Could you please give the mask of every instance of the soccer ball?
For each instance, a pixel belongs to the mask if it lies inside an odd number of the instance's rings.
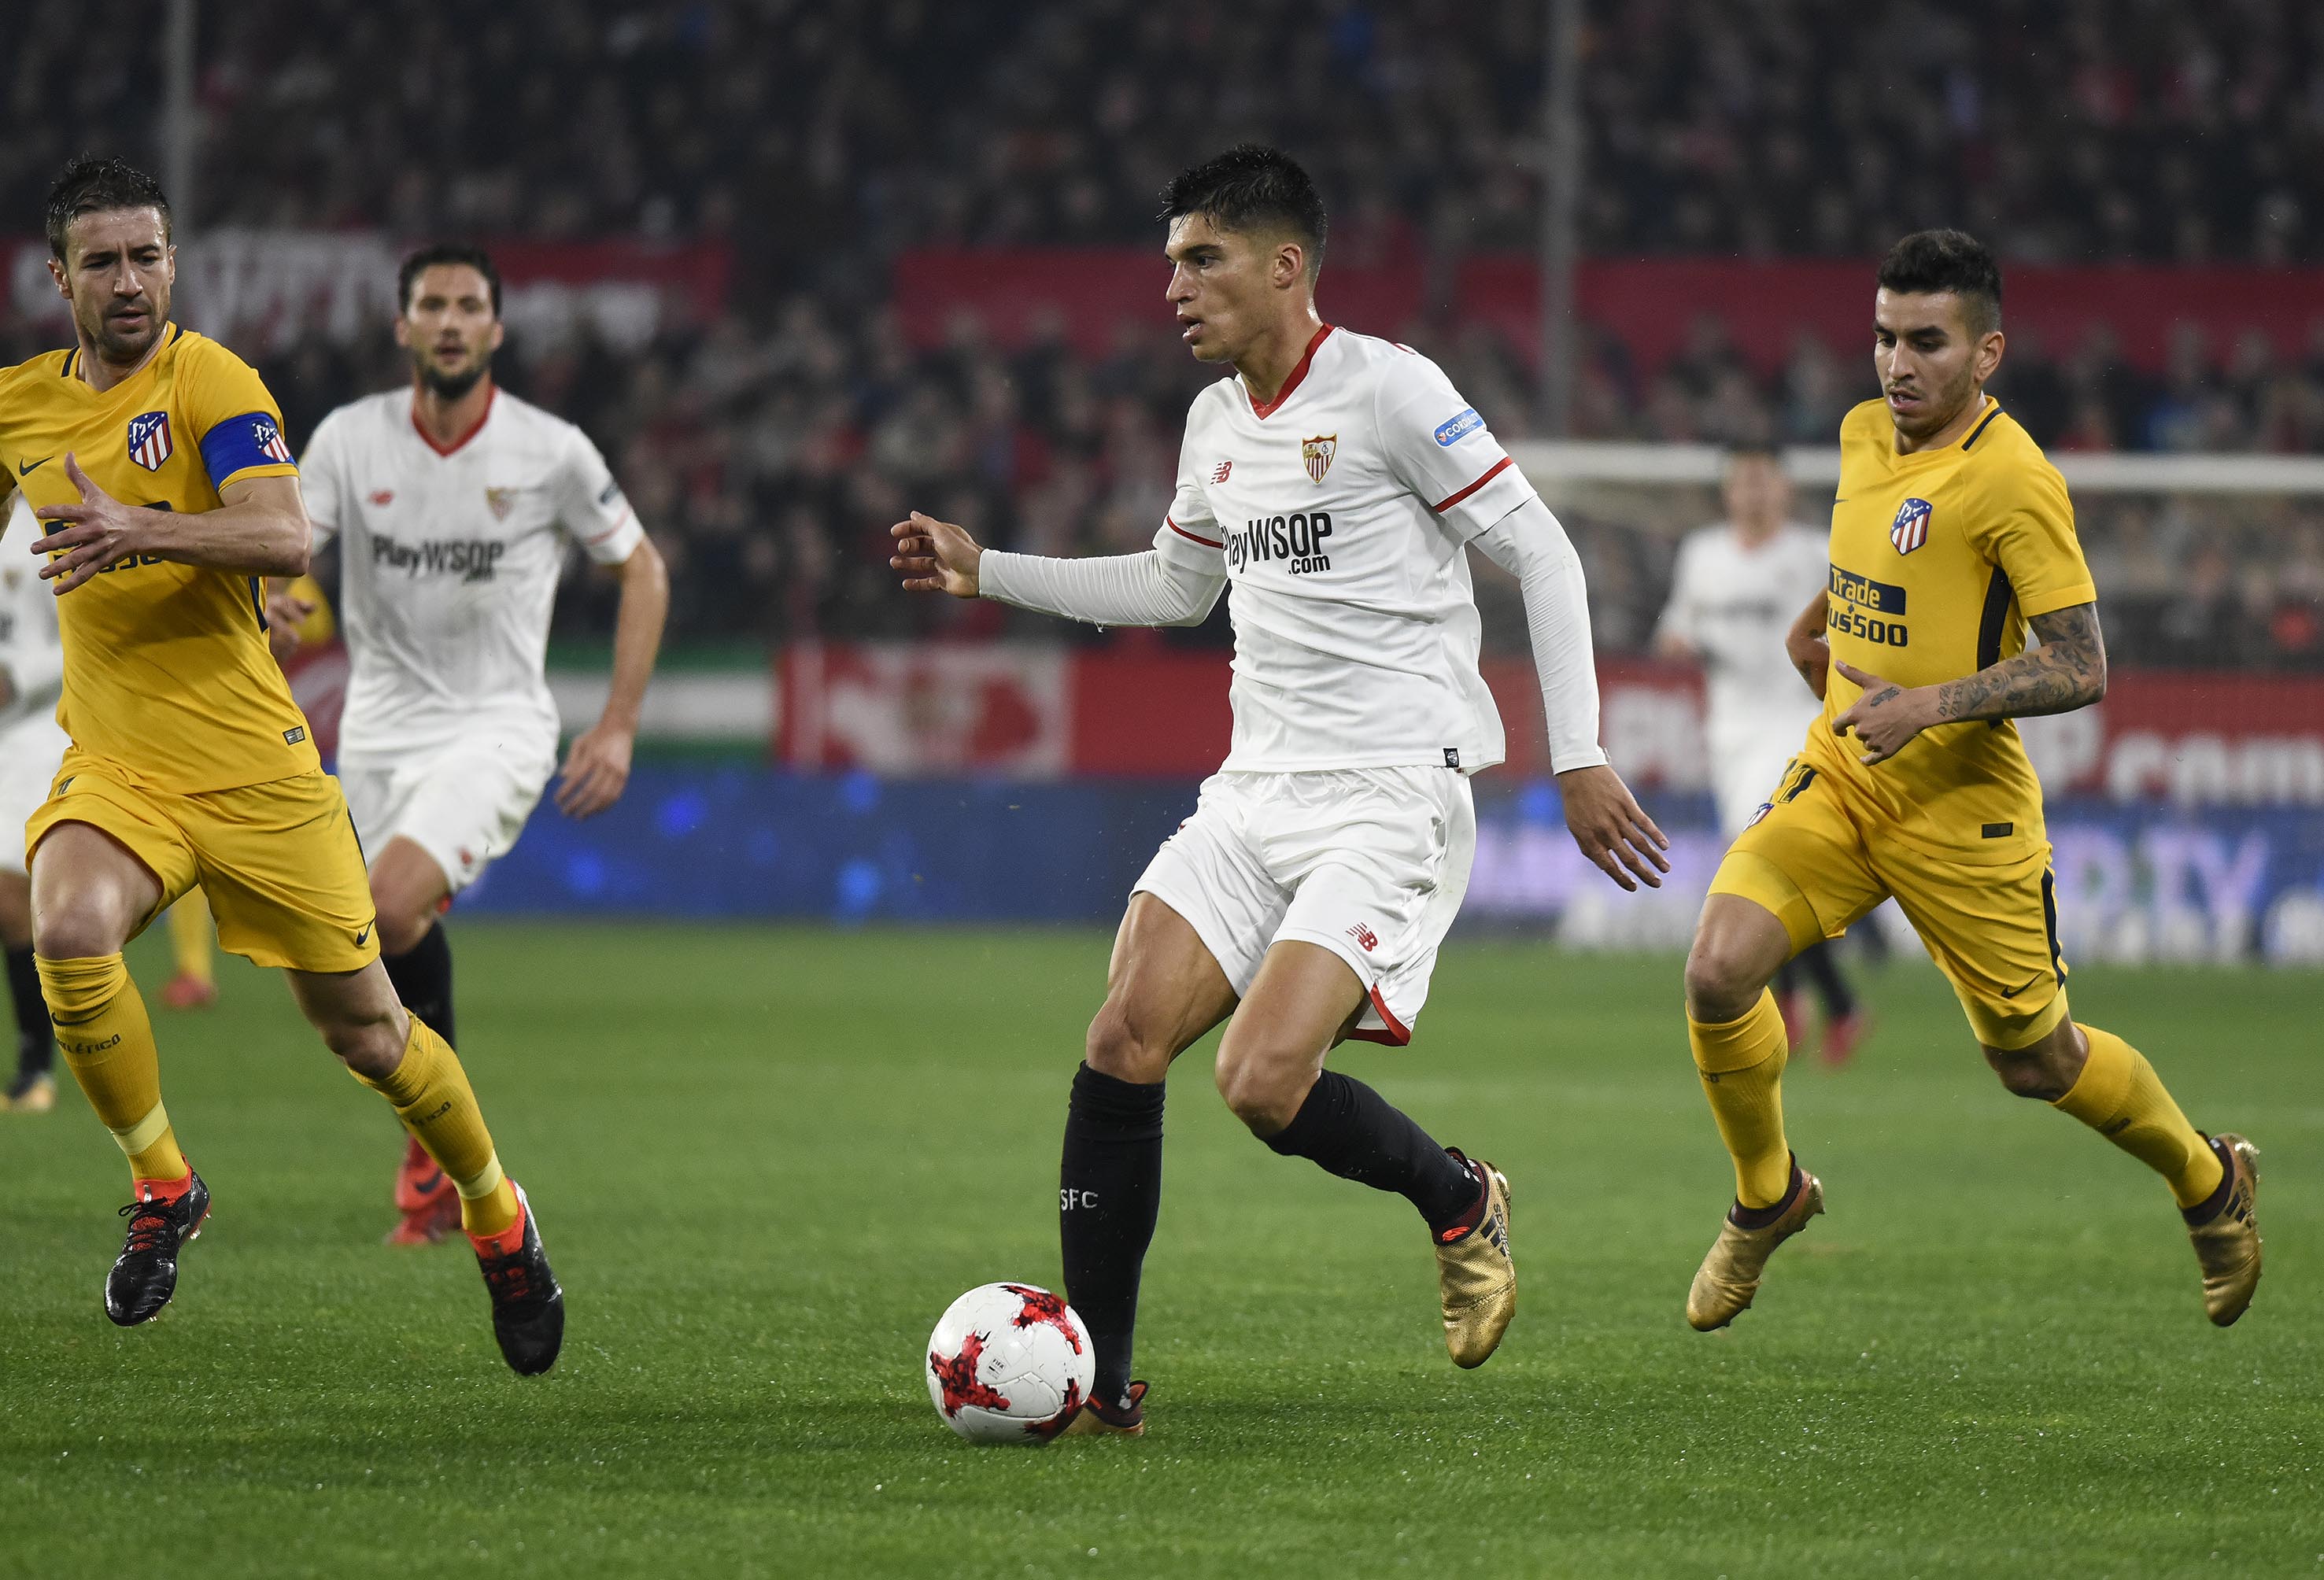
[[[1034,1286],[1002,1282],[973,1289],[952,1303],[936,1324],[927,1349],[927,1379],[931,1399],[942,1418],[958,1435],[973,1442],[1040,1444],[1062,1431],[1089,1396],[1094,1372],[1093,1347],[1083,1321],[1061,1296]]]

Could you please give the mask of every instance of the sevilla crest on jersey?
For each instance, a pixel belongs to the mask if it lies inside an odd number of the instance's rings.
[[[1331,467],[1338,447],[1338,435],[1305,438],[1302,443],[1302,454],[1305,469],[1312,479],[1320,483]]]
[[[142,467],[149,471],[158,471],[174,452],[167,411],[155,410],[143,413],[130,419],[127,430],[127,446],[130,457]]]
[[[1899,555],[1906,555],[1926,544],[1932,510],[1932,502],[1917,498],[1908,498],[1900,506],[1893,521],[1890,535],[1893,545]]]

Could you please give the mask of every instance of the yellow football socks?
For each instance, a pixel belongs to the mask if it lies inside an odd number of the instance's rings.
[[[1688,1019],[1691,1050],[1720,1131],[1735,1163],[1738,1199],[1746,1208],[1770,1207],[1782,1199],[1789,1184],[1791,1162],[1782,1118],[1780,1078],[1788,1058],[1788,1039],[1774,994],[1765,989],[1754,1007],[1739,1019],[1720,1024]]]
[[[198,887],[189,891],[169,908],[168,926],[176,975],[213,986],[215,970],[211,914],[203,892]]]
[[[145,1006],[119,952],[97,958],[35,960],[61,1053],[89,1102],[127,1156],[141,1196],[146,1185],[180,1181],[189,1172],[161,1099],[157,1049]]]
[[[2216,1154],[2187,1120],[2147,1060],[2116,1034],[2076,1023],[2089,1043],[2088,1060],[2074,1085],[2054,1106],[2091,1127],[2163,1176],[2182,1209],[2202,1202],[2217,1190],[2224,1171]]]
[[[519,1208],[514,1190],[504,1176],[464,1069],[450,1045],[416,1016],[410,1016],[410,1035],[396,1070],[379,1079],[358,1075],[357,1079],[386,1097],[407,1129],[453,1180],[461,1199],[463,1226],[473,1236],[499,1235],[518,1220]]]

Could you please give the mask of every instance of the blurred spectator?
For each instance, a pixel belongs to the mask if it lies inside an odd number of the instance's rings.
[[[509,347],[505,381],[584,425],[613,458],[677,578],[677,639],[1005,631],[1089,637],[997,609],[901,599],[884,568],[885,526],[911,506],[945,511],[997,544],[1065,554],[1141,548],[1168,501],[1185,404],[1210,377],[1166,335],[1130,324],[1101,355],[1076,354],[1055,321],[1005,348],[967,319],[917,347],[884,306],[887,262],[914,244],[1152,242],[1153,192],[1182,161],[1247,134],[1294,146],[1335,199],[1334,257],[1423,262],[1434,279],[1460,252],[1536,244],[1540,1],[1188,0],[1176,7],[812,0],[523,0],[466,10],[415,0],[255,0],[202,9],[199,176],[186,207],[203,225],[722,241],[738,260],[733,310],[706,328],[621,353],[586,334]],[[2297,0],[2190,6],[1966,0],[1949,7],[1867,7],[1837,0],[1591,0],[1584,246],[1595,253],[1865,254],[1921,224],[1967,223],[2009,259],[2312,260],[2324,252],[2324,7]],[[2324,666],[2324,523],[2311,504],[2265,520],[2161,501],[2081,501],[2116,650],[2155,661]],[[2159,379],[2139,375],[2104,331],[2060,347],[2016,335],[1996,393],[2052,448],[2324,452],[2324,322],[2300,359],[2179,328]],[[1775,370],[1750,367],[1721,319],[1705,316],[1666,366],[1643,367],[1612,335],[1593,331],[1579,359],[1576,431],[1587,437],[1821,444],[1872,383],[1864,350],[1802,336]],[[87,6],[27,0],[11,9],[11,102],[42,105],[0,144],[0,206],[25,233],[57,167],[87,142],[151,159],[161,33],[149,27],[92,52]],[[1668,539],[1628,519],[1574,511],[1602,645],[1641,643],[1667,578]],[[1426,326],[1363,325],[1434,354],[1506,439],[1534,432],[1529,353],[1478,325],[1445,326],[1442,302]],[[291,333],[264,363],[295,441],[331,406],[406,376],[383,330],[350,349]],[[561,636],[603,637],[612,602],[578,577],[559,612]],[[10,361],[43,347],[0,319]]]

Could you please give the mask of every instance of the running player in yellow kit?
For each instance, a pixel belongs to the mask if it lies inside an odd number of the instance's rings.
[[[208,896],[224,948],[286,970],[300,1007],[356,1079],[382,1094],[458,1186],[504,1358],[522,1374],[548,1370],[561,1346],[564,1304],[522,1193],[503,1175],[466,1077],[448,1045],[401,1006],[380,961],[362,853],[337,783],[323,774],[307,727],[268,648],[261,578],[305,573],[310,531],[275,403],[251,368],[220,345],[169,322],[175,264],[167,201],[152,179],[117,161],[78,160],[54,184],[46,213],[52,274],[71,308],[78,344],[0,373],[0,464],[49,530],[32,547],[56,595],[66,668],[59,719],[72,740],[51,791],[28,823],[36,966],[67,1065],[130,1161],[134,1187],[125,1245],[106,1283],[106,1313],[122,1327],[147,1321],[174,1293],[180,1250],[208,1217],[210,1193],[182,1154],[161,1099],[157,1051],[144,1006],[122,961],[124,943],[198,883]]]
[[[1856,407],[1841,424],[1841,471],[1831,529],[1829,588],[1795,621],[1787,646],[1825,710],[1752,825],[1738,838],[1714,878],[1685,970],[1687,1011],[1693,1059],[1737,1173],[1738,1197],[1689,1292],[1687,1318],[1699,1330],[1721,1327],[1751,1304],[1769,1254],[1824,1208],[1821,1182],[1800,1168],[1785,1140],[1778,1085],[1787,1043],[1767,982],[1785,960],[1894,897],[1951,983],[1987,1058],[2010,1093],[2052,1102],[2163,1175],[2190,1227],[2210,1320],[2231,1325],[2249,1305],[2261,1272],[2255,1149],[2239,1135],[2208,1137],[2191,1127],[2145,1059],[2117,1035],[2070,1019],[2059,951],[2041,790],[2011,719],[2080,709],[2103,695],[2107,670],[2094,596],[2063,482],[2030,437],[1983,390],[2003,360],[1999,271],[1987,250],[1962,232],[1933,230],[1898,242],[1877,274],[1875,363],[1885,397]]]

